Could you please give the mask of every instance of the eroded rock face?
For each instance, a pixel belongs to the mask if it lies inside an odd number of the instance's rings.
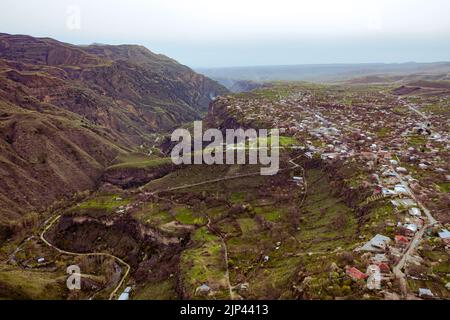
[[[126,189],[141,186],[153,180],[158,179],[179,168],[171,163],[167,163],[156,167],[150,168],[113,168],[109,168],[104,174],[102,178],[103,181]]]
[[[176,254],[185,243],[180,238],[165,234],[155,229],[145,226],[128,216],[117,216],[111,219],[67,215],[62,217],[59,224],[48,234],[48,238],[55,246],[68,251],[78,253],[101,252],[109,252],[114,255],[126,260],[130,265],[136,267],[147,259],[144,257],[161,256],[171,253]],[[190,237],[186,235],[186,240]]]
[[[241,127],[245,127],[245,123],[243,123],[242,119],[237,118],[229,112],[229,105],[234,102],[226,97],[221,97],[210,104],[208,112],[207,121],[208,125],[213,128],[218,128],[221,130],[232,129],[236,129]]]
[[[210,102],[214,97],[226,93],[226,89],[214,81],[201,75],[165,56],[155,54],[143,47],[130,45],[115,46],[97,45],[79,47],[49,39],[0,34],[0,69],[8,70],[0,79],[0,87],[6,86],[5,94],[10,102],[17,103],[16,91],[34,98],[39,102],[50,103],[76,113],[95,123],[108,127],[135,141],[142,139],[146,132],[172,128],[183,122],[193,120],[199,117],[201,112],[206,111]]]
[[[165,56],[155,54],[145,48],[137,46],[114,46],[98,45],[78,47],[47,38],[0,34],[0,224],[10,229],[26,212],[41,211],[57,201],[66,201],[75,193],[94,189],[99,183],[104,171],[118,154],[128,152],[136,145],[153,143],[148,133],[170,130],[182,123],[199,118],[214,97],[227,92],[224,87]],[[152,172],[133,172],[131,181],[114,172],[108,177],[122,185],[138,184],[160,174]]]
[[[103,172],[103,168],[123,149],[112,142],[113,136],[100,127],[98,132],[94,132],[94,127],[86,128],[77,124],[81,119],[73,114],[66,112],[59,112],[59,116],[50,114],[56,109],[47,108],[47,114],[25,111],[19,107],[12,105],[4,104],[0,101],[0,204],[0,224],[4,221],[12,222],[28,212],[42,210],[56,201],[63,199],[69,200],[74,193],[94,188]]]

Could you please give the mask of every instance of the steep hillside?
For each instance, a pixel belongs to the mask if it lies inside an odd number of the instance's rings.
[[[224,87],[167,57],[155,54],[140,46],[116,46],[98,45],[79,47],[49,39],[41,39],[25,36],[15,36],[0,34],[0,71],[2,75],[2,87],[5,80],[10,87],[8,99],[12,102],[17,102],[11,95],[19,89],[41,101],[53,104],[79,114],[93,122],[116,130],[134,142],[141,142],[147,132],[165,130],[172,128],[181,122],[188,121],[198,118],[201,112],[206,111],[211,99],[227,91]]]
[[[53,107],[35,102],[38,110],[30,110],[0,101],[0,225],[8,228],[3,236],[21,228],[21,218],[33,211],[40,211],[57,201],[68,201],[75,192],[95,189],[97,181],[101,176],[104,168],[119,154],[127,151],[121,144],[119,139],[102,127],[91,124],[81,117],[73,113]]]
[[[62,43],[52,39],[0,34],[0,242],[23,224],[22,218],[33,211],[41,211],[57,201],[67,201],[77,192],[94,189],[104,171],[118,155],[131,151],[136,145],[152,145],[152,133],[170,130],[181,123],[199,118],[214,97],[226,92],[224,87],[165,56],[155,54],[143,47],[95,45],[83,47]]]

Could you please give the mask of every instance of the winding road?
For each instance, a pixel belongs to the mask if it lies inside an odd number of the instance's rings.
[[[126,267],[126,271],[118,284],[109,297],[109,300],[113,300],[117,293],[124,283],[131,270],[131,266],[120,258],[111,254],[102,252],[86,253],[79,253],[67,251],[59,248],[48,241],[45,236],[49,229],[61,218],[60,213],[54,217],[49,219],[40,235],[40,239],[48,246],[63,254],[75,256],[102,256],[114,259],[122,265]],[[151,194],[155,195],[162,192],[167,192],[179,190],[218,182],[260,175],[260,170],[258,172],[240,175],[209,180],[198,183],[180,186],[152,192]],[[229,291],[230,299],[234,299],[234,296],[229,276],[228,249],[225,240],[221,234],[219,236],[222,242],[222,246],[224,247],[224,257],[226,265],[226,272],[225,277]],[[301,167],[293,161],[303,156],[301,155],[288,161],[294,166],[282,169],[278,172],[283,172],[288,170],[292,170]],[[211,222],[208,217],[208,229],[210,227]],[[218,233],[213,231],[214,233]]]
[[[45,227],[40,236],[40,239],[47,245],[62,254],[76,256],[102,256],[112,258],[114,259],[122,265],[126,267],[126,271],[120,281],[116,287],[109,296],[109,300],[113,300],[117,293],[124,283],[129,274],[131,269],[130,265],[120,258],[108,253],[100,253],[102,252],[94,253],[78,253],[66,251],[59,248],[54,245],[48,241],[45,237],[45,235],[48,231],[61,217],[61,215],[57,215],[52,219],[50,221]]]

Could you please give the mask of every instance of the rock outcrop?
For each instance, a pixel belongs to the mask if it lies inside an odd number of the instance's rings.
[[[13,229],[21,228],[21,217],[31,212],[46,210],[52,204],[69,200],[75,193],[95,189],[105,170],[119,154],[130,152],[135,145],[154,144],[152,133],[170,130],[185,122],[200,118],[202,112],[206,111],[211,100],[227,91],[224,87],[165,56],[153,53],[144,47],[130,45],[114,46],[102,45],[76,46],[47,38],[36,38],[20,35],[0,34],[0,231],[0,241],[8,237]]]

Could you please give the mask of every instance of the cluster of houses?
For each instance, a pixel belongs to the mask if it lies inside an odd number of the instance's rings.
[[[372,178],[369,184],[373,186],[375,199],[388,198],[397,213],[396,236],[392,239],[383,235],[377,235],[357,250],[371,254],[370,263],[364,272],[349,266],[346,271],[348,276],[356,280],[365,280],[370,291],[382,289],[382,283],[392,278],[391,269],[402,257],[416,234],[430,222],[415,194],[425,195],[435,187],[420,184],[409,172],[409,168],[415,167],[421,170],[432,170],[450,181],[447,162],[445,156],[450,148],[450,141],[447,132],[438,130],[448,125],[442,117],[427,118],[400,98],[393,101],[391,97],[366,97],[352,105],[318,103],[310,93],[297,92],[274,103],[265,102],[262,106],[257,98],[244,109],[239,107],[239,111],[249,120],[256,119],[266,121],[305,142],[301,147],[307,157],[312,158],[318,154],[322,160],[333,162],[337,160],[357,162],[367,171],[372,173]],[[444,229],[438,234],[445,243],[450,242],[448,230]],[[419,296],[433,296],[429,289],[423,288],[418,292]],[[302,177],[294,177],[293,182],[302,187],[303,181]]]

